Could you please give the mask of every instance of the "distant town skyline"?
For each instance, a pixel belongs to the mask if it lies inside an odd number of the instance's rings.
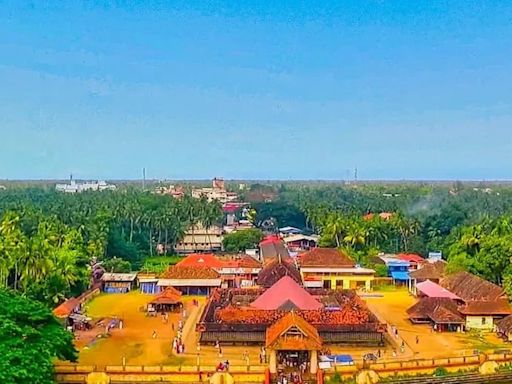
[[[7,1],[0,6],[0,179],[67,179],[71,173],[78,179],[97,180],[141,179],[144,166],[147,179],[210,179],[217,175],[228,179],[293,180],[353,180],[356,166],[359,180],[512,180],[512,44],[512,4],[496,1],[432,2],[351,0],[342,2],[258,3],[246,1],[192,3],[180,0],[169,5],[153,1],[121,6],[74,2],[34,3]]]

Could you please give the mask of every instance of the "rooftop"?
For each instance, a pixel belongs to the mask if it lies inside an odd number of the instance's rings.
[[[313,310],[322,308],[322,304],[319,302],[301,286],[289,276],[284,276],[275,284],[260,295],[250,306],[254,308],[266,310],[275,310],[280,309],[285,306],[289,309],[295,307],[296,309],[307,310]]]
[[[439,284],[465,301],[493,301],[504,296],[505,292],[503,288],[499,286],[467,272],[458,272],[441,279]]]
[[[447,298],[455,300],[461,300],[458,296],[439,285],[429,280],[425,281],[417,284],[415,288],[426,296],[430,297],[443,298]]]
[[[355,263],[345,254],[338,250],[334,248],[314,248],[314,249],[303,253],[299,255],[300,263],[300,267],[354,267]]]

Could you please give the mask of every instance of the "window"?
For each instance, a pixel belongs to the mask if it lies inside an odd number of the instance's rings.
[[[487,318],[483,317],[482,318],[481,324],[484,325],[486,324],[486,319]]]

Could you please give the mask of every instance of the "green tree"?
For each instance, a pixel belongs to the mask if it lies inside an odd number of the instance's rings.
[[[102,263],[102,267],[108,272],[119,273],[127,273],[131,272],[132,268],[130,262],[117,257],[113,257],[113,258],[107,260]]]
[[[77,352],[73,345],[71,333],[67,332],[47,308],[42,304],[8,291],[0,290],[0,343],[0,382],[4,384],[49,384],[54,383],[53,363],[55,358],[64,360],[77,361]]]
[[[263,237],[263,234],[261,230],[253,228],[247,229],[238,231],[225,235],[223,241],[224,250],[227,252],[242,252],[247,249],[256,248]]]

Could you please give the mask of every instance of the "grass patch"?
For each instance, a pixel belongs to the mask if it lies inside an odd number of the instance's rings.
[[[180,261],[183,257],[176,255],[170,256],[160,256],[150,257],[145,260],[141,271],[152,273],[160,273],[166,270],[169,265],[174,265]]]

